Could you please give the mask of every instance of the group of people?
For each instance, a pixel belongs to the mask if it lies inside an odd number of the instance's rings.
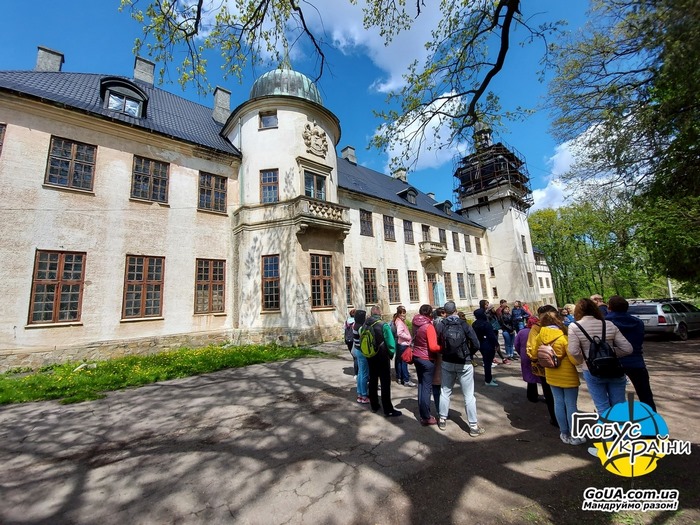
[[[535,315],[521,301],[515,301],[512,310],[504,299],[496,310],[487,300],[481,300],[470,325],[452,300],[435,310],[428,304],[422,305],[408,328],[405,307],[399,306],[390,323],[383,322],[379,306],[372,306],[369,318],[364,310],[351,310],[345,325],[348,348],[353,354],[357,384],[357,403],[368,404],[374,413],[382,409],[386,417],[402,416],[402,412],[394,408],[391,399],[391,358],[395,359],[396,382],[406,386],[416,386],[411,380],[407,364],[401,356],[410,346],[416,373],[419,420],[423,426],[435,425],[445,430],[454,384],[459,381],[463,394],[469,435],[477,436],[485,432],[478,423],[474,385],[474,356],[478,351],[482,354],[485,386],[497,387],[492,371],[496,352],[500,352],[498,330],[502,332],[506,355],[503,361],[520,358],[522,377],[526,384],[526,397],[533,402],[539,401],[538,384],[548,408],[551,424],[559,428],[561,442],[574,445],[584,444],[585,440],[571,436],[572,416],[577,410],[580,367],[597,412],[601,414],[616,404],[624,402],[627,377],[632,384],[639,400],[656,411],[642,349],[644,334],[643,322],[627,313],[629,303],[621,296],[612,296],[606,304],[599,294],[560,309],[547,305],[540,307]],[[590,339],[596,336],[607,341],[618,356],[624,375],[611,378],[598,377],[589,371],[586,364]],[[543,344],[551,347],[558,360],[558,366],[551,368],[538,365],[538,350]],[[376,354],[367,358],[360,349],[361,336],[364,330],[372,330]],[[381,383],[381,404],[378,391]]]
[[[522,358],[522,375],[527,385],[527,398],[531,401],[538,401],[537,385],[541,384],[550,415],[551,423],[559,428],[561,441],[567,444],[580,445],[585,443],[585,439],[571,436],[573,414],[578,411],[577,405],[580,382],[579,367],[598,415],[617,404],[625,402],[626,385],[628,378],[634,388],[638,399],[656,412],[656,407],[643,354],[644,325],[642,321],[628,313],[629,302],[620,296],[611,296],[606,304],[601,296],[595,295],[590,298],[582,298],[577,303],[558,310],[549,304],[538,308],[537,316],[528,319],[528,327],[516,337],[516,346]],[[595,337],[607,342],[619,359],[622,370],[618,377],[600,377],[589,370],[586,360]],[[560,364],[557,368],[538,367],[538,351],[542,345],[550,345]],[[597,455],[596,448],[588,448],[592,455]]]

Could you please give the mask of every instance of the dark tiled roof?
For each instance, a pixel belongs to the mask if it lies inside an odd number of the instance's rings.
[[[105,75],[62,72],[20,71],[1,71],[0,76],[0,90],[11,92],[40,99],[50,103],[84,111],[132,126],[141,128],[228,154],[240,155],[239,151],[219,134],[223,126],[213,120],[211,108],[198,104],[143,82],[126,78]],[[106,78],[121,78],[136,85],[148,95],[147,118],[135,118],[119,112],[106,109],[100,97],[101,80]]]
[[[409,208],[429,213],[449,220],[483,229],[484,227],[454,212],[449,215],[434,205],[439,203],[408,183],[381,173],[355,164],[339,156],[338,161],[339,187],[343,189],[383,200]],[[409,188],[414,188],[417,194],[416,199],[416,204],[411,204],[399,194]]]

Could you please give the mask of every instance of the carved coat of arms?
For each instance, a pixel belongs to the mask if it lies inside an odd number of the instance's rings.
[[[326,134],[322,128],[316,124],[306,123],[303,133],[303,137],[306,147],[306,151],[320,157],[325,158],[328,150],[328,143]]]

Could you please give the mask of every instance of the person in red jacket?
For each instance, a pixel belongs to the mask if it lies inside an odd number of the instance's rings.
[[[423,304],[419,309],[419,313],[412,319],[413,335],[413,359],[418,380],[418,400],[420,423],[425,426],[437,424],[437,419],[431,414],[430,403],[433,377],[435,369],[436,354],[441,349],[437,342],[436,331],[431,318],[432,308],[429,304]]]

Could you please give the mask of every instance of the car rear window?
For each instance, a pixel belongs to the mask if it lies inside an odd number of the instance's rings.
[[[629,314],[636,315],[653,315],[657,313],[657,305],[651,305],[641,304],[639,305],[630,305],[628,311]]]

